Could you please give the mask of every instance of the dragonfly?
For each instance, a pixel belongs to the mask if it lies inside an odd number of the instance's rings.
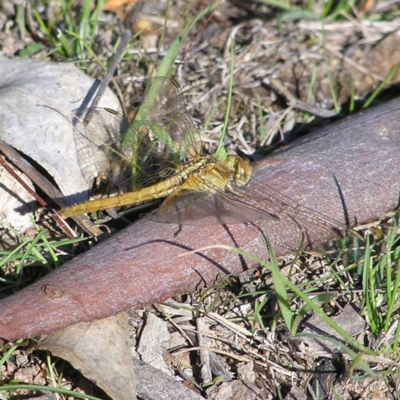
[[[348,234],[349,228],[328,217],[302,206],[274,189],[257,183],[252,177],[253,168],[247,160],[237,155],[230,155],[221,160],[213,155],[204,153],[200,133],[189,116],[179,84],[173,79],[159,77],[149,80],[142,102],[133,120],[128,122],[111,109],[95,109],[90,111],[91,115],[90,123],[74,133],[81,169],[86,168],[85,162],[94,162],[96,167],[120,191],[116,195],[75,204],[60,210],[60,217],[67,218],[80,214],[128,206],[138,205],[158,199],[164,199],[160,207],[147,216],[157,222],[178,224],[180,229],[183,224],[196,225],[228,224],[261,221],[276,223],[285,221],[300,230],[316,225],[326,230]],[[98,129],[101,125],[107,136],[99,139]]]

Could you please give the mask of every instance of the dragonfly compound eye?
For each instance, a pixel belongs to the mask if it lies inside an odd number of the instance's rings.
[[[245,185],[249,182],[252,172],[252,167],[248,161],[241,158],[241,157],[232,155],[227,157],[226,164],[231,166],[234,171],[234,178],[236,185],[241,186]]]

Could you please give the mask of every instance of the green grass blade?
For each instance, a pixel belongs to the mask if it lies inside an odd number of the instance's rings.
[[[223,144],[229,122],[232,98],[233,87],[234,69],[234,40],[235,39],[231,38],[230,53],[231,58],[230,59],[230,77],[228,91],[227,103],[224,121],[219,141],[217,148],[215,152],[215,157],[223,161],[226,159],[226,153],[225,148],[223,151]]]
[[[363,106],[364,109],[369,107],[371,104],[383,89],[390,80],[397,72],[400,67],[400,64],[396,64],[398,65],[393,66],[388,73],[385,78],[379,85],[376,89],[370,96]]]

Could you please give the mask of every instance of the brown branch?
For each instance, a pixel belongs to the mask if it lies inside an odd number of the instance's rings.
[[[240,247],[265,260],[268,255],[262,235],[254,226],[243,224],[232,225],[227,228],[220,226],[185,226],[177,238],[173,236],[177,226],[143,220],[130,226],[118,234],[21,291],[0,301],[0,337],[9,340],[52,332],[78,322],[104,318],[122,310],[162,301],[173,295],[190,292],[214,281],[218,274],[237,273],[254,266],[253,262],[222,249],[211,249],[180,257],[188,251],[216,244]],[[256,168],[255,176],[259,181],[299,201],[304,205],[343,222],[348,221],[352,224],[377,219],[398,206],[400,187],[400,132],[398,128],[400,117],[400,98],[324,128],[300,140],[266,160]],[[269,223],[269,232],[272,237],[282,235],[289,241],[291,232],[277,224]],[[309,230],[309,239],[315,243],[326,240],[318,230]],[[287,249],[278,245],[275,249],[278,256],[287,253]],[[293,248],[298,242],[298,237],[293,237]]]
[[[0,151],[21,171],[57,204],[61,208],[65,207],[70,204],[64,203],[64,195],[45,177],[31,164],[13,148],[4,141],[0,140]],[[83,215],[80,216],[74,217],[75,222],[83,229],[91,235],[99,236],[104,233],[92,223],[88,218]],[[68,231],[72,232],[68,225],[67,226],[64,220],[56,214],[53,214],[57,222],[62,226],[64,231]],[[42,206],[47,205],[41,201],[39,201]],[[35,193],[35,198],[37,198]]]

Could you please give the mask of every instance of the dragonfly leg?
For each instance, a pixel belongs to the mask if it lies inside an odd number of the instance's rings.
[[[173,236],[175,237],[173,238],[176,238],[182,230],[182,224],[179,224],[178,226],[178,230],[175,232]]]

